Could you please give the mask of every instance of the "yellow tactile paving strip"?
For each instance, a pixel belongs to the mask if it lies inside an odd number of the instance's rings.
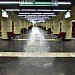
[[[61,52],[55,52],[45,53],[41,53],[37,52],[39,53],[33,52],[0,52],[0,57],[75,57],[75,53],[73,52],[65,52],[67,53]]]

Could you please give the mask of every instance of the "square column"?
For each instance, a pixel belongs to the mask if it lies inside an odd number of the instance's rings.
[[[27,31],[28,29],[28,24],[26,20],[24,22],[24,29],[25,27]]]
[[[72,21],[71,21],[68,19],[63,19],[62,24],[62,32],[66,32],[66,38],[64,39],[68,39],[66,40],[72,39]]]
[[[15,21],[14,24],[14,34],[21,34],[21,21],[19,20],[17,21]]]
[[[24,22],[25,24],[24,20],[21,20],[21,29],[24,28],[25,28],[25,25]]]
[[[53,22],[51,20],[50,23],[51,32],[53,32]]]
[[[48,30],[49,24],[48,20],[47,22],[46,20],[46,30]]]
[[[5,19],[1,20],[1,29],[2,35],[2,39],[8,39],[7,31],[8,32],[12,32],[12,22],[11,18],[6,19],[8,18],[3,18]]]
[[[53,21],[54,31],[53,29],[53,34],[58,35],[60,32],[60,22],[58,21]]]

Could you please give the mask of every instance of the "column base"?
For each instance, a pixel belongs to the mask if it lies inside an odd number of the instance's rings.
[[[60,34],[52,34],[58,36]]]
[[[14,34],[17,36],[18,35],[22,35],[20,34]]]
[[[62,41],[71,41],[73,39],[62,39]]]
[[[11,39],[1,39],[7,41]]]

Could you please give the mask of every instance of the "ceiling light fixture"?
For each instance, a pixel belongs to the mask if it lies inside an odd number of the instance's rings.
[[[20,16],[28,16],[26,15],[17,15]]]
[[[62,5],[63,4],[67,5],[68,3],[68,5],[72,3],[70,2],[59,2],[57,3]]]
[[[37,15],[40,16],[47,16],[45,15]]]
[[[54,13],[42,13],[45,14],[56,14]]]
[[[54,5],[58,5],[58,0],[52,0],[52,2]]]
[[[29,2],[27,3],[21,3],[18,5],[23,6],[59,6],[57,5],[56,5],[51,2],[37,2],[29,4]]]
[[[51,10],[54,11],[68,11],[66,10]]]
[[[53,1],[56,2],[59,0],[53,0],[50,2],[38,2],[35,0],[20,0],[20,4],[18,5],[23,6],[58,6],[58,4],[53,3]]]
[[[20,2],[12,1],[0,1],[0,4],[20,4]]]
[[[33,14],[43,14],[41,13],[30,13]]]
[[[37,9],[37,11],[50,11],[52,10],[44,9]]]
[[[21,11],[36,11],[36,9],[21,9]]]
[[[28,1],[30,0],[26,1],[28,0],[25,1],[25,0],[20,1],[22,0],[18,1],[0,1],[0,4],[19,4],[21,6],[57,6],[61,4],[62,5],[63,4],[68,5],[66,4],[71,4],[71,2],[58,2],[58,0],[55,0],[51,2],[36,2],[32,0]]]
[[[20,4],[26,4],[29,5],[34,3],[32,2],[20,2]]]
[[[4,17],[8,18],[8,16],[7,12],[2,9],[2,17]]]
[[[20,11],[20,9],[5,9],[5,11]]]
[[[57,16],[55,15],[46,15],[49,16]]]
[[[31,14],[29,13],[18,13],[21,14]]]
[[[27,15],[30,16],[38,16],[36,15]]]

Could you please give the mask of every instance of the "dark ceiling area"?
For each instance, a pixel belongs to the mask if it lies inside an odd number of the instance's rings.
[[[40,9],[53,10],[70,10],[75,4],[75,0],[57,0],[60,2],[71,2],[71,4],[69,5],[65,4],[67,5],[62,4],[57,6],[19,6],[19,4],[12,4],[14,5],[10,4],[0,4],[0,8],[5,9],[3,10],[8,9],[21,9],[19,10],[24,9],[37,9],[35,10]],[[55,13],[56,15],[60,12],[58,11],[15,11],[15,12],[17,15],[22,12],[23,13],[44,13],[42,12],[47,13]],[[51,0],[34,0],[37,2],[51,2]],[[17,2],[16,1],[18,2],[22,0],[0,0],[0,3],[2,1],[7,2],[5,1],[10,1],[15,2],[13,1]],[[25,1],[26,0],[24,0],[24,1]]]
[[[13,4],[15,5],[7,4],[0,4],[0,7],[4,9],[51,9],[49,10],[58,9],[56,10],[60,9],[65,10],[63,9],[67,10],[72,8],[71,7],[75,5],[75,0],[59,0],[59,2],[71,2],[71,5],[65,5],[53,6],[19,6],[19,4]],[[38,2],[48,2],[52,0],[50,0],[35,0]],[[1,1],[21,1],[19,0],[0,0]]]

